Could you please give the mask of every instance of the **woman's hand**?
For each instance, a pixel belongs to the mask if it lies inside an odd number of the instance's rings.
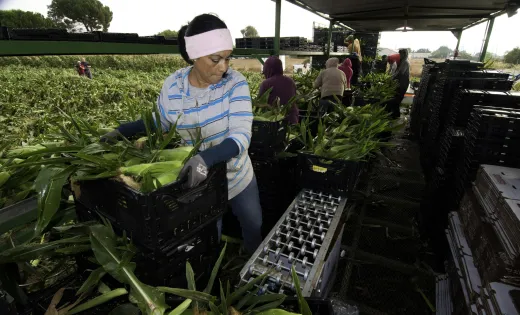
[[[107,133],[100,138],[100,142],[107,143],[117,143],[118,139],[120,135],[119,131],[116,129],[113,130]]]
[[[192,188],[197,186],[204,181],[207,177],[208,172],[208,168],[204,160],[200,155],[196,155],[189,159],[179,174],[179,179],[184,179],[182,178],[187,177],[187,182],[186,184],[187,188]]]

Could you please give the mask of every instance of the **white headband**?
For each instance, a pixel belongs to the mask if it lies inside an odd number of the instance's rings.
[[[190,59],[194,59],[213,54],[220,51],[229,50],[233,50],[233,42],[230,31],[226,27],[221,29],[217,29],[199,34],[185,37],[186,49],[188,55]]]

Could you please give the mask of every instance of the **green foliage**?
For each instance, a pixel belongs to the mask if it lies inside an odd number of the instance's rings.
[[[515,91],[520,92],[520,81],[517,81],[513,86],[512,90]]]
[[[259,34],[255,27],[249,25],[240,31],[242,35],[244,38],[259,37]]]
[[[9,27],[14,28],[52,28],[57,26],[52,20],[45,17],[42,14],[34,12],[18,10],[0,10],[0,25]]]
[[[512,50],[506,53],[506,54],[504,57],[504,62],[511,64],[520,64],[520,48],[518,47],[517,47]]]
[[[459,52],[458,58],[463,59],[474,60],[476,59],[475,56],[474,56],[467,52],[463,50]]]
[[[431,54],[431,58],[446,58],[451,54],[453,53],[453,50],[446,46],[442,46],[436,50]]]
[[[148,72],[154,72],[171,73],[180,68],[187,66],[183,59],[175,55],[140,55],[136,56],[130,55],[103,55],[101,56],[96,55],[92,56],[85,56],[87,60],[93,68],[94,72],[101,69],[106,70],[136,70]],[[0,58],[0,67],[12,65],[25,66],[43,68],[49,67],[62,69],[72,67],[80,58],[77,56],[21,56],[17,57],[4,57]]]
[[[178,37],[178,32],[173,30],[168,29],[166,30],[165,30],[157,34],[157,35],[161,35],[165,37],[172,37],[174,38]]]
[[[397,81],[393,79],[389,74],[385,73],[369,73],[362,78],[361,82],[365,84],[357,91],[357,95],[370,102],[378,102],[375,105],[384,103],[394,97],[396,93],[398,85]]]
[[[113,17],[113,13],[108,6],[104,6],[100,1],[96,0],[53,0],[51,4],[48,7],[48,16],[56,22],[56,23],[61,22],[70,30],[74,29],[76,23],[81,23],[88,32],[97,30],[101,30],[107,32]]]
[[[334,105],[334,112],[327,114],[317,121],[313,122],[307,119],[304,120],[300,123],[296,138],[304,147],[304,151],[320,156],[328,158],[355,161],[364,161],[377,152],[385,143],[381,142],[379,137],[382,133],[395,130],[401,126],[396,126],[389,118],[389,113],[381,106],[368,105],[361,107],[346,107],[338,100]],[[310,134],[310,123],[318,123],[317,135]]]
[[[425,48],[421,48],[421,49],[416,50],[416,53],[430,53],[431,51],[429,49]]]

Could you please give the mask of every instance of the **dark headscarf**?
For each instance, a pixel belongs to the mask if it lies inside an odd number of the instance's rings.
[[[283,75],[283,67],[282,62],[279,58],[275,56],[270,56],[264,63],[263,69],[263,73],[266,79],[270,78],[276,75]]]

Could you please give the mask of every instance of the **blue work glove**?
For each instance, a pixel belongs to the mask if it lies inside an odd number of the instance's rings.
[[[204,181],[207,177],[208,173],[208,169],[207,165],[204,160],[200,155],[196,155],[189,159],[179,174],[179,179],[184,179],[182,178],[187,177],[187,181],[186,186],[188,188],[192,188],[197,186]]]

